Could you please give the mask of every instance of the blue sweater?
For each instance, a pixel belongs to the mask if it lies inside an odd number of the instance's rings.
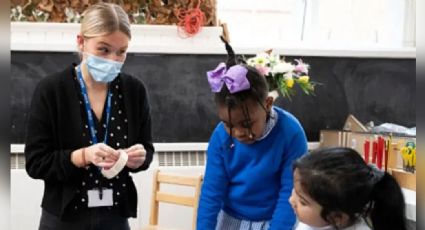
[[[253,221],[259,221],[270,220],[270,229],[292,229],[295,222],[295,215],[288,201],[293,187],[292,162],[307,152],[307,140],[302,127],[295,117],[283,109],[272,107],[277,111],[278,121],[266,138],[248,145],[239,142],[233,138],[234,146],[231,147],[230,137],[220,121],[210,138],[207,155],[207,163],[198,211],[197,224],[197,230],[214,230],[217,223],[217,215],[221,209],[235,218]]]

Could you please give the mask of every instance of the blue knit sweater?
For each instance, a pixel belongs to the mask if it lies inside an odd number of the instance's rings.
[[[197,222],[197,230],[214,230],[217,223],[217,215],[221,209],[235,218],[253,221],[259,221],[270,220],[270,229],[292,229],[295,222],[295,215],[288,201],[293,187],[292,162],[307,152],[307,140],[302,127],[295,117],[283,109],[273,107],[277,113],[278,119],[276,124],[270,133],[262,140],[249,144],[240,143],[235,139],[231,140],[222,123],[218,124],[211,137],[208,148],[207,163],[203,186],[202,187]]]

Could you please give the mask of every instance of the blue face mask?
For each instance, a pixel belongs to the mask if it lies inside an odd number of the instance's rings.
[[[98,82],[107,83],[111,82],[117,77],[121,70],[123,63],[124,62],[119,62],[103,58],[88,53],[84,53],[88,56],[87,57],[84,62],[85,62],[89,72],[94,80]]]

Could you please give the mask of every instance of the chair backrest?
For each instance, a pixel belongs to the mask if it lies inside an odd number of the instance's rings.
[[[150,225],[158,225],[159,202],[188,206],[193,207],[192,228],[193,230],[197,229],[196,228],[197,211],[199,202],[200,191],[203,179],[203,175],[193,176],[174,174],[176,173],[166,173],[159,170],[155,170],[154,174],[153,183],[153,188],[151,206]],[[176,194],[167,192],[160,191],[160,183],[194,187],[195,191],[193,196],[181,195]]]

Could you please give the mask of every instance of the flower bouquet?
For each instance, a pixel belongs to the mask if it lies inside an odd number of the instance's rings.
[[[316,83],[311,81],[308,73],[309,65],[305,63],[300,59],[295,59],[296,65],[290,62],[286,62],[284,59],[280,59],[279,55],[272,53],[272,50],[269,50],[262,53],[258,54],[254,57],[247,59],[247,65],[254,67],[265,77],[269,86],[269,92],[277,91],[281,93],[283,97],[287,97],[289,99],[295,95],[295,90],[294,86],[297,85],[301,88],[304,93],[308,95],[314,95],[314,91]]]

